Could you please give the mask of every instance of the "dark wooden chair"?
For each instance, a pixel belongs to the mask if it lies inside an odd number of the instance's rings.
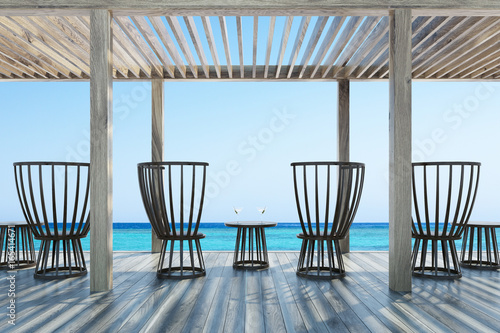
[[[20,203],[25,217],[35,238],[41,241],[34,278],[51,279],[58,279],[84,275],[87,273],[81,240],[87,236],[90,228],[89,219],[89,191],[90,187],[89,168],[89,163],[41,162],[22,162],[14,164],[15,180]]]
[[[206,274],[200,241],[205,235],[198,232],[203,206],[206,178],[206,168],[209,163],[197,162],[150,162],[138,164],[138,173],[140,189],[145,209],[153,230],[157,237],[163,241],[156,275],[160,278],[186,279],[198,277]],[[184,242],[187,242],[189,249],[189,256],[186,264],[184,256]],[[179,255],[174,254],[174,243],[179,240]],[[170,240],[170,252],[166,261],[167,248]],[[179,263],[174,265],[174,259]]]
[[[480,163],[472,162],[426,162],[426,163],[412,163],[413,212],[412,235],[414,242],[412,257],[412,265],[413,275],[438,278],[458,278],[462,276],[455,245],[455,241],[460,239],[469,220],[474,204],[477,192],[480,170]],[[429,266],[427,256],[429,244],[431,257]]]
[[[296,202],[302,232],[296,236],[302,240],[302,244],[297,267],[297,275],[305,277],[329,279],[344,277],[345,271],[339,241],[345,238],[354,219],[360,200],[363,188],[365,167],[363,163],[337,162],[301,162],[292,164]],[[325,244],[327,260],[325,264]]]

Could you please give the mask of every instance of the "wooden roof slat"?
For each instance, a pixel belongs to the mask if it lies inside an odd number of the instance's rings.
[[[257,56],[257,52],[258,32],[258,16],[254,16],[253,25],[253,46],[252,71],[252,78],[256,78],[256,70]]]
[[[302,78],[305,72],[308,65],[310,59],[322,34],[323,30],[327,23],[329,17],[323,16],[318,17],[311,36],[303,54],[303,56],[299,64],[301,67],[298,77]]]
[[[221,79],[221,68],[218,56],[217,50],[213,33],[209,17],[205,16],[202,16],[201,19],[204,27],[205,33],[209,47],[211,52],[212,60],[213,61],[217,77]]]
[[[149,17],[149,19],[157,33],[161,41],[167,50],[174,62],[182,77],[186,79],[186,67],[183,62],[180,55],[163,22],[160,17],[155,16],[153,17]]]
[[[189,67],[195,78],[198,78],[198,67],[189,47],[187,40],[183,32],[177,17],[167,16],[166,19],[170,27],[187,62]]]
[[[300,53],[301,46],[305,37],[309,23],[310,23],[311,17],[309,16],[303,16],[301,19],[300,25],[299,26],[298,33],[296,36],[295,40],[290,57],[289,64],[289,68],[287,76],[287,78],[291,78],[295,65],[295,63],[298,57],[299,51]]]
[[[0,65],[0,74],[11,79],[15,79],[17,77],[13,76],[16,75],[12,73],[4,68]]]
[[[230,51],[228,36],[227,29],[226,20],[224,16],[219,16],[219,20],[221,32],[226,59],[226,69],[227,67],[229,77],[232,78],[233,76],[232,69],[232,65]]]
[[[418,55],[422,53],[424,48],[422,47],[418,48],[426,41],[428,41],[430,37],[436,38],[437,36],[436,32],[437,32],[453,18],[449,17],[438,16],[433,18],[419,33],[412,37],[412,51]],[[464,16],[459,19],[464,19]],[[449,32],[449,29],[445,30]],[[419,51],[415,49],[419,48]],[[431,42],[427,44],[432,44]]]
[[[240,77],[244,79],[244,67],[243,48],[242,27],[242,21],[241,16],[237,16],[236,19],[237,32],[238,42],[239,64],[240,62]]]
[[[58,71],[68,78],[79,77],[81,78],[81,70],[67,59],[51,46],[46,43],[44,39],[41,39],[36,35],[24,27],[23,23],[20,24],[11,18],[10,17],[4,18],[0,17],[0,21],[6,26],[8,26],[11,33],[18,38],[31,45],[37,50],[37,54],[43,57],[52,59],[57,66]],[[52,41],[48,37],[47,40]],[[7,21],[2,21],[4,19]]]
[[[74,30],[76,32],[80,35],[84,43],[86,48],[88,48],[90,55],[90,29],[88,23],[80,17],[65,17],[66,20],[71,26]],[[117,52],[113,51],[113,70],[116,75],[115,71],[124,78],[128,78],[129,69],[126,66],[123,60],[118,56]]]
[[[156,36],[153,30],[144,17],[140,16],[132,16],[130,18],[144,38],[162,64],[165,70],[171,78],[175,78],[175,68],[169,57],[165,51],[161,43]]]
[[[497,19],[491,17],[489,18],[484,18],[472,17],[467,19],[470,23],[464,25],[460,28],[453,31],[453,34],[448,37],[447,40],[442,40],[431,48],[431,49],[414,63],[413,74],[415,78],[418,77],[427,71],[426,65],[431,64],[433,68],[438,63],[449,57],[457,48],[461,48],[464,43],[468,40],[476,38],[487,28],[495,24]]]
[[[357,32],[352,38],[346,47],[341,54],[337,61],[336,69],[332,70],[332,75],[334,76],[342,69],[346,66],[349,61],[359,49],[360,47],[372,32],[377,23],[383,18],[379,16],[377,17],[368,17],[366,18]],[[328,65],[327,69],[323,72],[322,77],[325,78],[330,70],[334,64],[332,62],[332,66]]]
[[[71,51],[71,45],[68,46],[66,42],[63,38],[54,36],[50,33],[58,34],[41,22],[42,26],[32,20],[28,17],[10,17],[10,19],[18,25],[25,33],[27,32],[39,42],[39,48],[48,54],[49,53],[59,58],[59,62],[73,73],[74,76],[81,78],[83,74],[89,75],[90,71],[90,67],[88,63],[86,63]],[[32,19],[36,19],[39,17],[35,17]]]
[[[205,55],[200,37],[198,33],[194,19],[192,16],[184,16],[184,20],[197,54],[200,61],[201,66],[206,78],[209,78],[209,67],[208,62]]]
[[[293,16],[292,16],[287,17],[287,18],[282,37],[278,54],[277,68],[276,73],[276,78],[279,78],[283,60],[287,45],[289,36],[293,21]]]
[[[7,56],[2,52],[0,50],[0,66],[9,72],[13,74],[18,76],[20,78],[28,77],[35,78],[34,71],[33,73],[30,69],[25,66],[23,66],[24,71],[15,66],[16,62],[16,61],[11,58]]]
[[[354,34],[356,30],[362,21],[362,17],[356,16],[352,16],[349,20],[345,25],[344,29],[338,39],[338,40],[333,47],[326,58],[325,63],[328,66],[322,72],[322,78],[325,78],[339,56],[347,45]],[[315,71],[311,76],[312,79],[314,77]]]
[[[125,34],[129,40],[133,43],[136,48],[147,61],[154,71],[157,77],[163,77],[163,69],[160,62],[155,55],[151,49],[140,34],[136,27],[132,23],[128,17],[122,17],[116,16],[114,20]]]
[[[274,31],[276,19],[276,16],[271,16],[270,19],[268,36],[266,50],[265,67],[264,74],[264,78],[267,78],[269,69],[271,51],[272,49],[272,44],[274,35]]]
[[[68,55],[72,55],[71,59],[78,67],[83,66],[85,74],[89,75],[90,71],[90,53],[81,47],[77,40],[76,42],[77,36],[65,33],[71,28],[67,27],[66,31],[62,30],[50,20],[46,17],[33,17],[29,19],[41,29],[61,45],[65,50],[64,52],[68,54]]]
[[[488,50],[496,44],[500,39],[499,35],[500,31],[496,29],[491,29],[497,25],[500,20],[496,20],[498,21],[475,36],[476,38],[469,40],[465,40],[456,48],[451,51],[450,54],[443,54],[444,56],[433,62],[431,68],[427,67],[422,76],[427,77],[431,76],[439,78],[446,76],[453,76],[455,73],[455,69],[462,66],[463,63],[470,63],[471,58],[474,58],[474,56]]]
[[[388,33],[389,27],[389,17],[385,16],[381,18],[381,19],[362,45],[354,55],[345,66],[342,77],[349,77],[360,65],[361,61],[367,57],[368,55]]]
[[[344,23],[347,17],[336,16],[333,20],[329,28],[325,34],[323,41],[320,46],[312,63],[308,64],[312,69],[311,77],[314,77],[322,63],[328,52]]]
[[[122,47],[120,43],[113,41],[113,54],[117,56],[112,59],[117,60],[127,70],[121,71],[120,69],[120,73],[126,78],[131,78],[132,75],[134,79],[135,78],[140,78],[140,70],[139,66],[135,62],[125,51]],[[89,37],[89,46],[90,44],[90,17],[86,16],[81,17],[77,17],[81,24],[84,26]]]
[[[129,62],[131,66],[134,62],[146,76],[148,78],[152,77],[152,72],[153,64],[149,63],[142,55],[140,52],[119,26],[114,19],[111,24],[112,28],[113,38],[113,47],[117,46],[121,46],[123,53],[123,59]]]
[[[14,55],[9,54],[9,50],[2,48],[0,50],[0,56],[2,60],[12,66],[17,68],[22,72],[29,76],[34,78],[38,77],[47,78],[46,72],[38,70],[38,68],[33,68],[31,62],[24,60],[24,62],[22,58],[16,59],[18,58]]]
[[[53,77],[57,79],[58,71],[46,63],[42,60],[37,58],[30,54],[13,42],[7,39],[0,35],[0,43],[3,51],[6,55],[24,65],[28,67],[34,72],[44,78],[48,78]],[[42,67],[45,66],[46,68]]]
[[[495,75],[500,73],[500,66],[495,66],[497,67],[494,67],[481,74],[481,79],[486,79],[493,78],[495,79],[499,77],[497,76],[496,78]]]
[[[472,67],[464,68],[463,70],[459,71],[452,76],[448,76],[447,78],[454,78],[461,77],[459,78],[465,77],[476,78],[485,72],[491,69],[489,65],[494,64],[491,67],[495,68],[499,63],[498,61],[500,57],[500,50],[498,47],[500,44],[497,44],[497,51],[487,55],[483,55],[478,55],[478,59],[481,56],[483,57]]]
[[[383,46],[383,50],[378,54],[380,54],[370,66],[370,67],[364,69],[363,72],[366,72],[365,78],[372,78],[377,72],[383,68],[388,68],[389,56],[389,46],[388,41],[389,35],[387,32],[387,36],[384,36],[385,43]],[[418,41],[413,38],[427,25],[425,24],[435,17],[413,17],[412,22],[412,45]]]
[[[13,23],[5,17],[0,17],[0,34],[7,38],[11,37],[13,42],[21,47],[36,58],[40,59],[44,59],[46,61],[57,70],[56,76],[62,75],[68,78],[72,78],[71,71],[60,63],[58,61],[60,57],[57,55],[53,58],[41,51],[40,48],[42,43],[35,38],[32,40],[27,40],[22,37],[24,33],[17,25]],[[32,36],[28,32],[25,36]],[[49,53],[52,54],[53,52]]]
[[[412,38],[412,62],[414,66],[422,56],[425,56],[427,51],[439,42],[446,40],[462,27],[467,25],[466,17],[436,17],[423,29],[421,33]],[[380,77],[388,76],[388,69],[387,69],[381,73]]]
[[[492,48],[496,49],[499,47],[500,37],[500,30],[497,33],[493,35],[491,39],[484,43],[477,43],[480,45],[477,47],[472,47],[467,49],[462,53],[456,54],[456,55],[452,62],[448,63],[445,68],[438,71],[435,75],[436,78],[441,78],[445,76],[448,78],[452,78],[461,72],[475,66],[483,60],[487,56],[493,51]]]

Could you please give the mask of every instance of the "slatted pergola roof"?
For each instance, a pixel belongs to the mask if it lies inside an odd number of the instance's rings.
[[[123,80],[162,78],[169,80],[325,80],[349,79],[354,80],[389,79],[389,16],[385,15],[357,16],[350,15],[320,16],[166,16],[162,15],[130,16],[114,15],[112,23],[113,39],[113,78]],[[90,76],[90,16],[0,16],[0,80],[88,80]],[[500,77],[500,16],[443,16],[413,15],[412,20],[412,79],[483,79],[492,80]]]

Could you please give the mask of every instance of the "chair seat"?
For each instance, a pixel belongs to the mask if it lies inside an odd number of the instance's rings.
[[[159,239],[174,240],[181,240],[198,239],[202,239],[206,237],[206,235],[201,233],[192,234],[192,232],[189,236],[185,230],[182,235],[178,230],[176,230],[176,234],[172,234],[160,236],[158,237]]]
[[[339,237],[338,238],[337,233],[330,234],[332,233],[325,233],[324,231],[320,231],[319,234],[315,231],[312,232],[314,233],[301,233],[297,234],[297,238],[304,239],[342,239],[346,237]]]

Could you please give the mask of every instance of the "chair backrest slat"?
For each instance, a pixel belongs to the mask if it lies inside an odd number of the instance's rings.
[[[153,230],[159,238],[183,235],[191,236],[197,233],[201,219],[205,192],[206,170],[208,163],[198,162],[151,162],[138,164],[138,176],[142,199]],[[197,177],[196,173],[202,173],[202,177]],[[200,194],[200,201],[196,199]]]
[[[335,237],[340,239],[345,237],[354,219],[359,203],[362,191],[364,179],[364,164],[351,162],[292,162],[294,186],[297,209],[303,233],[309,236],[322,234],[327,237]],[[335,170],[336,177],[332,177],[332,169]],[[314,191],[314,195],[309,196],[309,190]],[[305,219],[303,213],[304,209],[306,214]]]
[[[89,163],[55,162],[20,162],[14,164],[14,172],[19,199],[23,213],[36,238],[58,238],[65,239],[86,237],[90,229],[88,203],[90,188]],[[62,199],[62,204],[57,204],[58,198]],[[58,226],[58,222],[62,222],[62,229]],[[57,212],[58,207],[63,211]],[[86,172],[82,171],[85,167]]]
[[[440,237],[457,239],[461,236],[472,212],[477,192],[479,177],[480,163],[474,162],[423,162],[412,164],[412,174],[413,214],[412,233],[416,236]],[[425,208],[423,220],[420,208],[422,201]],[[417,181],[421,175],[423,181]],[[434,204],[431,208],[431,199]]]

